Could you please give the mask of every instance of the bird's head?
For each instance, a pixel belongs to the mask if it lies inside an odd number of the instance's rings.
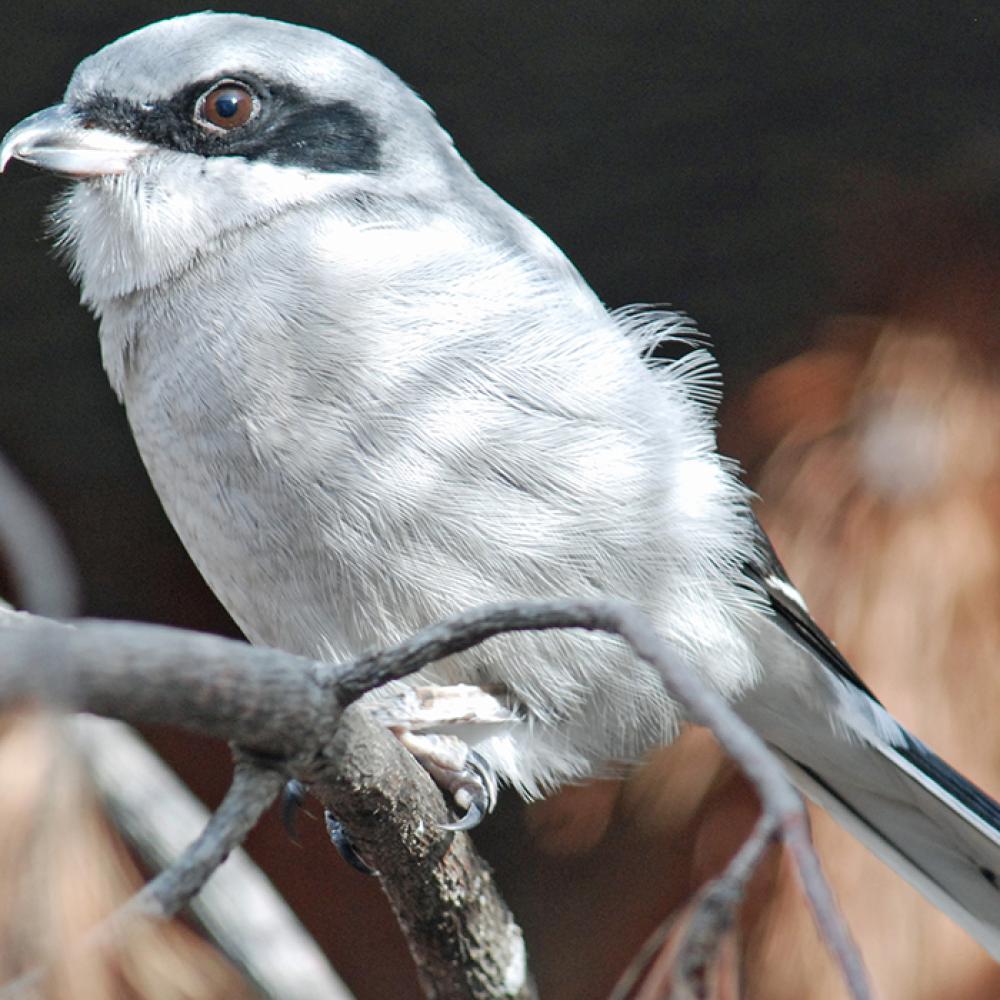
[[[8,133],[0,147],[0,169],[15,158],[76,180],[54,213],[57,227],[87,298],[93,305],[156,285],[185,270],[200,254],[217,252],[244,227],[256,227],[285,212],[330,202],[361,204],[386,198],[436,202],[467,169],[426,105],[381,63],[349,44],[318,30],[237,14],[198,13],[158,22],[117,40],[79,64],[60,104],[27,118]]]

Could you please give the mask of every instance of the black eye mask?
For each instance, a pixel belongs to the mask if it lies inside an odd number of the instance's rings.
[[[144,103],[113,95],[97,94],[71,108],[87,124],[175,150],[205,156],[232,156],[325,172],[376,172],[380,164],[380,137],[372,121],[356,105],[348,101],[315,101],[309,94],[290,84],[270,84],[244,72],[236,71],[191,84],[167,100]],[[241,82],[259,99],[259,112],[246,124],[228,131],[206,128],[195,116],[197,101],[222,78]]]

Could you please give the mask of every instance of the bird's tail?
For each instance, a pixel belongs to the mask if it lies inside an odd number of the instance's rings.
[[[785,761],[796,785],[865,845],[979,941],[995,959],[1000,960],[1000,806],[900,726],[863,686],[856,685],[804,646],[791,643],[785,634],[782,650],[770,645],[779,662],[765,683],[753,691],[739,707],[742,715]]]

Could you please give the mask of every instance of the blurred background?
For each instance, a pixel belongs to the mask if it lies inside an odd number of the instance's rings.
[[[305,2],[213,4],[319,26],[360,45],[390,65],[429,102],[479,175],[556,239],[607,303],[664,302],[691,315],[712,339],[727,385],[719,436],[761,495],[760,514],[816,615],[895,714],[994,794],[1000,793],[1000,634],[1000,395],[997,387],[1000,304],[1000,8],[990,3],[661,2]],[[236,633],[196,573],[160,510],[100,365],[96,328],[44,238],[44,211],[61,184],[16,164],[0,184],[0,446],[55,512],[81,569],[87,613]],[[627,784],[575,789],[526,811],[510,797],[476,837],[523,926],[544,998],[603,997],[647,933],[726,857],[753,816],[753,801],[703,734],[693,733]],[[1000,978],[982,952],[823,822],[817,835],[883,997],[997,997]],[[291,845],[271,816],[248,844],[361,999],[417,997],[412,966],[378,886],[337,861],[317,824],[303,823],[301,847]],[[0,13],[0,130],[57,99],[78,60],[129,29],[203,5],[124,0],[9,0]],[[747,994],[761,998],[842,996],[779,858],[775,858],[746,914],[739,964]],[[229,775],[227,749],[156,731],[152,741],[207,802],[216,802]]]

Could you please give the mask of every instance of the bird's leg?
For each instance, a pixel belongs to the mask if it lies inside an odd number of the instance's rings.
[[[492,766],[470,745],[506,729],[519,721],[519,717],[502,700],[483,688],[469,685],[401,687],[389,697],[379,699],[371,708],[374,717],[388,727],[461,811],[461,817],[453,823],[444,825],[446,829],[465,830],[475,827],[494,807],[497,799],[497,781]]]

